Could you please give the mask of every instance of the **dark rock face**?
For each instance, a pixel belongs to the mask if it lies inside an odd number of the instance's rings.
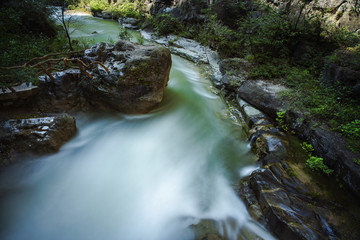
[[[63,111],[72,112],[91,109],[102,110],[114,110],[126,113],[145,113],[151,111],[156,105],[162,101],[164,90],[169,79],[169,74],[171,66],[171,57],[170,53],[166,48],[155,46],[142,46],[124,41],[119,41],[115,45],[111,45],[103,43],[96,44],[91,48],[86,50],[82,60],[86,63],[97,61],[102,62],[108,68],[109,72],[99,65],[93,65],[89,72],[92,76],[91,79],[80,74],[80,70],[76,70],[72,69],[54,74],[55,81],[45,78],[41,78],[40,91],[37,97],[36,104],[42,111],[46,111],[59,112]]]
[[[101,17],[104,19],[112,19],[113,17],[111,12],[107,11],[102,11],[101,13]]]
[[[293,165],[288,164],[289,159],[298,154],[291,147],[285,134],[284,134],[272,125],[265,115],[242,100],[238,100],[238,105],[245,123],[249,126],[248,134],[252,151],[259,157],[259,162],[262,168],[254,172],[249,176],[241,180],[236,189],[239,195],[244,201],[252,218],[265,226],[280,239],[338,239],[346,236],[346,239],[356,239],[357,234],[348,234],[348,231],[340,219],[340,214],[345,211],[342,206],[337,203],[314,196],[314,192],[320,191],[312,181],[310,176],[305,172],[298,169],[294,172]]]
[[[357,159],[360,157],[358,153],[354,153],[347,149],[347,145],[345,139],[340,135],[330,130],[323,126],[314,128],[315,122],[306,119],[301,113],[289,110],[286,115],[286,120],[289,124],[290,128],[294,130],[300,138],[312,144],[316,150],[315,154],[324,158],[324,162],[331,168],[335,169],[336,176],[340,178],[351,191],[360,196],[360,166],[354,163],[353,159]],[[284,86],[260,80],[247,80],[240,87],[237,94],[239,98],[243,99],[250,104],[261,110],[273,119],[277,117],[276,113],[280,111],[289,109],[288,105],[281,97],[280,92],[286,90]]]
[[[348,188],[355,192],[359,193],[357,184],[360,182],[357,176],[360,172],[359,167],[351,160],[357,157],[346,148],[346,144],[340,135],[333,132],[327,131],[320,127],[312,127],[314,123],[306,118],[303,114],[293,111],[282,97],[281,92],[287,89],[284,86],[267,81],[259,80],[248,80],[247,74],[253,66],[242,59],[228,59],[220,63],[220,70],[223,76],[216,85],[235,106],[240,111],[242,120],[245,124],[245,130],[249,137],[251,149],[259,158],[260,170],[254,172],[248,177],[244,178],[236,188],[239,195],[245,202],[252,218],[264,225],[280,239],[356,239],[357,233],[353,233],[353,227],[347,228],[347,224],[351,225],[356,224],[359,219],[340,215],[350,210],[328,197],[322,198],[315,194],[322,191],[312,181],[313,177],[291,160],[302,154],[294,150],[291,140],[282,132],[271,124],[277,116],[277,112],[286,110],[285,124],[289,130],[295,130],[303,140],[311,143],[316,150],[315,155],[323,157],[326,164],[331,168],[336,169],[336,176],[343,181]],[[238,84],[229,84],[237,80]]]
[[[315,123],[311,121],[305,121],[299,122],[294,120],[301,118],[301,114],[289,111],[289,122],[291,127],[296,130],[297,134],[302,138],[305,139],[314,146],[315,154],[324,158],[324,163],[334,170],[337,177],[343,181],[346,187],[353,191],[356,195],[360,196],[360,166],[353,161],[354,159],[358,159],[360,155],[359,153],[355,153],[347,149],[347,144],[345,139],[341,135],[326,128],[326,126],[312,127]]]
[[[201,14],[201,10],[206,8],[210,6],[210,2],[206,0],[168,0],[152,1],[148,0],[147,5],[148,10],[152,15],[168,13],[172,15],[176,18],[182,21],[191,22],[198,22],[203,19],[203,15]]]
[[[90,107],[86,104],[86,100],[84,99],[80,85],[82,78],[79,70],[74,69],[70,69],[62,72],[58,72],[53,74],[55,81],[53,81],[46,77],[41,77],[40,79],[39,90],[34,101],[34,105],[42,112],[74,112],[87,109]]]
[[[52,153],[58,151],[58,149],[76,133],[76,123],[75,118],[67,114],[61,114],[52,116],[21,119],[11,119],[0,122],[0,167],[6,166],[17,161],[22,154],[27,154],[31,153],[36,154]]]
[[[323,202],[318,203],[309,197],[306,193],[308,193],[306,188],[302,188],[296,177],[291,177],[287,174],[286,169],[281,164],[277,163],[262,171],[255,172],[241,183],[245,192],[240,192],[240,196],[256,211],[251,211],[254,216],[262,221],[281,239],[336,239],[334,232],[327,221],[335,216],[331,210],[341,211],[334,206],[332,210],[327,209],[322,206],[331,206],[331,203],[324,204]],[[250,202],[248,200],[249,191],[253,191],[253,194],[257,197]]]
[[[131,29],[138,29],[138,21],[139,23],[138,19],[134,18],[129,18],[125,17],[123,18],[119,18],[119,20],[118,20],[121,25],[126,28]]]
[[[339,84],[342,86],[346,86],[352,90],[352,95],[357,98],[360,98],[360,64],[359,66],[360,57],[356,54],[352,54],[345,51],[336,51],[335,54],[337,60],[333,62],[329,61],[326,62],[322,81],[326,84],[334,86],[334,85]]]

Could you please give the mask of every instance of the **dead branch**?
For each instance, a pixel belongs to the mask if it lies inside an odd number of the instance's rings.
[[[28,66],[31,67],[36,67],[37,64],[33,65],[31,65],[32,62],[42,60],[47,59],[51,57],[65,55],[65,56],[69,56],[75,54],[82,53],[85,51],[83,50],[79,51],[63,52],[57,53],[53,53],[45,55],[41,57],[37,57],[30,60],[22,65],[7,67],[0,67],[0,70],[11,70],[15,69],[24,68]],[[39,64],[42,64],[48,62],[46,61],[43,62]],[[50,60],[52,60],[51,58]]]
[[[81,74],[85,75],[91,79],[94,77],[86,70],[90,70],[92,66],[96,64],[102,66],[109,74],[110,71],[103,63],[96,61],[86,64],[81,60],[77,58],[66,58],[75,54],[82,53],[85,51],[80,51],[64,52],[58,53],[54,53],[48,54],[44,56],[34,58],[22,65],[17,66],[5,67],[0,67],[0,70],[12,70],[24,68],[28,67],[38,69],[36,76],[43,74],[48,75],[53,82],[55,79],[52,75],[52,71],[63,71],[70,68],[76,69],[80,70]],[[17,92],[13,87],[21,84],[24,82],[19,82],[8,88],[13,92]],[[65,56],[67,57],[55,58],[50,57],[57,57],[60,56]],[[65,66],[61,65],[60,64],[63,62]],[[60,65],[62,67],[56,68]],[[40,62],[35,63],[39,60]],[[6,76],[5,74],[1,76]]]

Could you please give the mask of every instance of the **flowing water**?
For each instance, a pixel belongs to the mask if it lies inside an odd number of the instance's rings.
[[[11,167],[2,172],[0,179],[0,239],[13,240],[33,239],[40,240],[91,239],[120,240],[177,240],[194,239],[195,235],[191,225],[196,224],[203,219],[215,220],[219,232],[230,239],[260,239],[273,239],[264,229],[251,221],[245,206],[234,191],[232,185],[243,175],[255,168],[253,156],[249,152],[246,142],[240,139],[241,129],[221,117],[225,114],[226,109],[221,99],[210,91],[210,84],[195,65],[177,56],[172,56],[173,64],[163,103],[151,113],[142,115],[105,114],[77,114],[78,134],[55,154],[24,162]],[[77,16],[80,28],[73,35],[81,38],[89,32],[97,31],[100,39],[116,38],[119,26],[113,22],[85,16]]]

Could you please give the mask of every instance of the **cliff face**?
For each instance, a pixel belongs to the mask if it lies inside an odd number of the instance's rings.
[[[288,12],[296,17],[300,14],[302,16],[305,14],[313,16],[317,15],[326,20],[326,21],[339,27],[346,27],[351,31],[360,31],[360,0],[310,0],[306,1],[306,7],[301,10],[304,2],[300,0],[261,0],[265,3],[275,8]],[[245,11],[253,8],[253,0],[243,0],[239,1],[225,0],[147,0],[147,11],[153,15],[161,13],[170,13],[175,17],[185,21],[198,21],[202,19],[202,10],[213,7],[213,9],[225,23],[231,26],[232,22],[231,20],[237,18],[239,14],[244,14],[236,8],[236,5],[243,5]]]
[[[316,1],[314,0],[306,1],[305,7],[302,12],[302,16],[306,14],[313,17],[316,16],[320,17],[330,24],[334,24],[338,27],[347,27],[351,31],[355,31],[360,30],[360,1],[356,0],[320,0]],[[274,0],[272,1],[266,1],[272,6],[280,9],[281,10],[288,11],[295,16],[298,16],[304,3],[303,1],[295,0]]]

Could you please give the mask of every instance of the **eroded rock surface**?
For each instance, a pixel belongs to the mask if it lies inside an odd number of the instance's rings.
[[[301,161],[306,161],[307,155],[299,150],[294,150],[294,142],[279,128],[284,127],[289,131],[294,130],[303,140],[311,143],[316,150],[314,155],[324,157],[326,165],[336,170],[337,177],[343,181],[347,187],[355,192],[358,191],[356,174],[360,172],[352,160],[355,155],[346,149],[346,144],[340,136],[333,132],[324,130],[324,127],[313,127],[314,123],[302,114],[291,109],[280,93],[288,89],[280,84],[262,80],[248,79],[248,73],[254,66],[242,59],[228,59],[220,63],[220,70],[223,76],[220,80],[215,82],[216,86],[236,107],[240,111],[241,120],[245,125],[245,130],[248,135],[252,151],[258,156],[261,168],[242,180],[236,190],[247,205],[250,214],[255,220],[264,225],[280,239],[357,239],[358,233],[355,226],[359,223],[359,218],[355,216],[347,205],[328,196],[323,196],[326,191],[319,188],[313,175],[308,173],[308,169],[296,164],[294,159],[305,158]],[[284,126],[274,126],[275,119],[278,111],[287,110],[282,123]]]
[[[265,114],[254,108],[242,100],[238,100],[238,105],[243,117],[245,123],[249,126],[248,133],[251,147],[253,152],[258,155],[261,168],[242,180],[237,188],[237,192],[247,205],[250,214],[255,220],[264,225],[280,239],[356,239],[357,235],[355,228],[360,219],[351,217],[344,215],[351,213],[351,209],[345,209],[347,206],[342,205],[328,197],[322,197],[321,194],[314,194],[322,191],[315,183],[311,176],[294,164],[291,158],[299,157],[300,152],[295,152],[292,148],[286,135],[274,126]],[[347,222],[351,218],[351,223]]]
[[[89,72],[92,76],[91,79],[80,73],[80,70],[72,69],[54,74],[55,81],[45,77],[41,78],[40,88],[36,103],[41,111],[59,112],[63,111],[72,112],[91,109],[100,110],[114,110],[126,113],[145,113],[150,111],[158,104],[162,101],[164,90],[169,79],[169,74],[171,66],[171,56],[169,51],[163,47],[149,45],[143,46],[124,41],[118,41],[115,45],[111,45],[103,43],[98,43],[91,48],[86,50],[82,60],[86,63],[97,61],[104,63],[109,72],[100,65],[93,65]]]
[[[51,116],[15,119],[11,119],[0,122],[0,167],[6,166],[17,161],[22,155],[31,153],[36,154],[52,153],[58,151],[60,147],[72,137],[76,132],[76,123],[75,118],[67,114],[60,114]]]

